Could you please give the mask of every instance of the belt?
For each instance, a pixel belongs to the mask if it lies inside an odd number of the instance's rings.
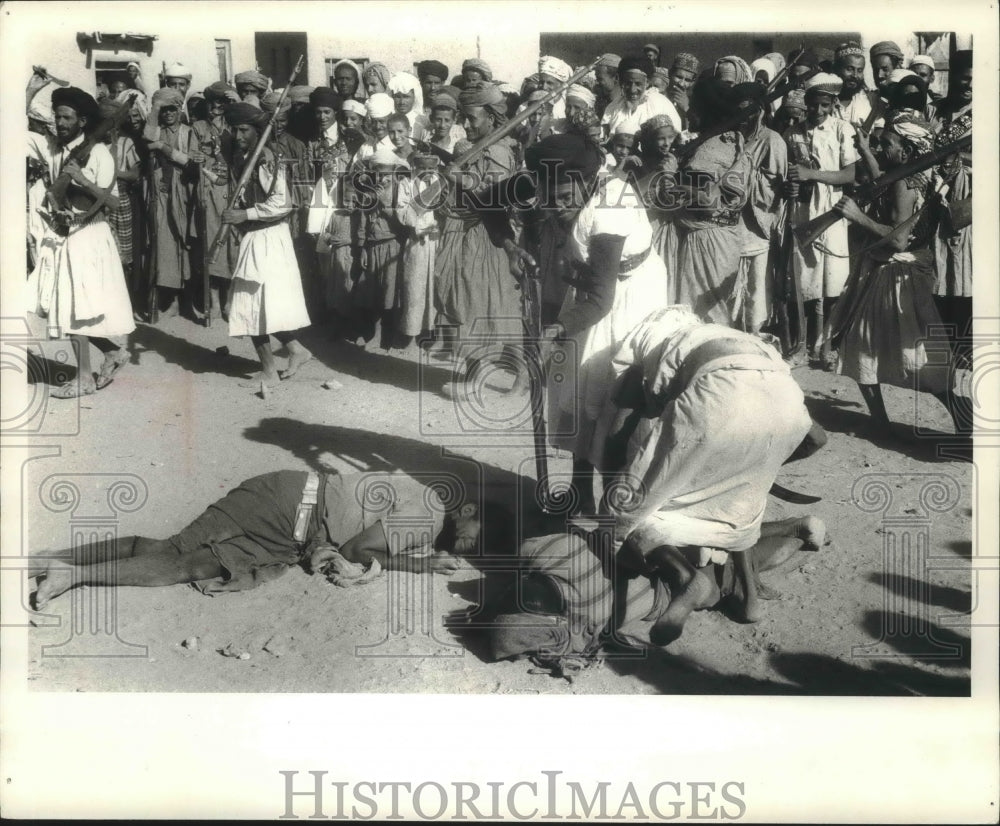
[[[684,358],[677,375],[678,395],[684,391],[693,381],[701,370],[712,361],[717,359],[735,355],[757,355],[763,358],[768,358],[763,348],[769,346],[762,343],[759,345],[744,338],[729,337],[711,339],[697,346]]]
[[[324,480],[317,472],[309,471],[304,486],[301,500],[297,508],[293,539],[303,545],[315,531],[310,531],[311,527],[315,528],[322,518],[322,509],[318,507]]]
[[[623,275],[629,274],[643,264],[648,258],[652,251],[652,245],[645,250],[645,251],[625,258],[620,262],[619,269],[619,279]]]

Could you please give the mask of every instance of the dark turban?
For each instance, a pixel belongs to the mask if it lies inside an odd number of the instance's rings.
[[[253,87],[261,92],[265,92],[269,85],[269,80],[267,76],[255,70],[250,70],[241,73],[237,73],[235,77],[235,83],[237,86],[246,85]]]
[[[325,86],[318,86],[309,94],[309,101],[313,106],[322,107],[327,107],[335,110],[339,108],[341,98],[332,88]]]
[[[447,80],[449,76],[449,68],[444,64],[435,60],[426,60],[418,63],[416,67],[418,78],[422,80],[429,76],[433,76],[439,78],[443,81]]]
[[[798,65],[810,68],[817,68],[819,64],[818,59],[813,49],[796,49],[789,53],[788,58],[788,63],[794,62]]]
[[[721,122],[735,114],[736,110],[733,91],[737,87],[729,87],[713,75],[705,73],[693,85],[690,92],[690,109],[697,113],[702,130]]]
[[[491,83],[484,83],[480,84],[471,84],[459,94],[458,103],[461,108],[482,107],[498,118],[505,119],[507,112],[506,98],[497,86]]]
[[[926,108],[928,95],[926,83],[918,76],[911,75],[890,86],[887,97],[892,110],[911,109],[921,112]]]
[[[276,110],[280,95],[272,91],[263,96],[260,102],[261,110],[268,114],[272,113]],[[281,112],[285,112],[291,109],[291,102],[287,95],[281,105]]]
[[[652,76],[655,68],[652,62],[646,56],[630,56],[622,58],[618,68],[618,73],[620,77],[629,71],[638,71],[646,75],[647,79]]]
[[[99,103],[99,115],[102,120],[110,120],[116,117],[120,110],[123,104],[119,101],[108,98],[104,98]]]
[[[232,127],[247,124],[254,126],[259,130],[264,128],[269,119],[267,114],[260,109],[243,101],[231,103],[227,106],[224,113],[225,120]]]
[[[766,91],[763,85],[755,81],[738,84],[732,87],[729,94],[732,100],[733,105],[738,106],[744,103],[759,104],[763,105],[766,95]]]
[[[60,106],[67,106],[73,109],[80,116],[87,118],[88,122],[88,128],[95,125],[100,115],[98,104],[94,97],[77,87],[69,86],[56,88],[52,93],[51,98],[53,111]]]
[[[229,84],[223,81],[216,81],[204,89],[204,96],[207,101],[223,101],[228,100],[227,94],[236,94],[235,88]]]
[[[525,150],[525,164],[528,170],[544,176],[551,166],[559,163],[561,171],[576,171],[589,178],[597,174],[604,163],[605,157],[601,148],[592,140],[583,135],[573,132],[549,136]]]
[[[899,46],[894,41],[883,41],[874,45],[870,50],[870,55],[873,60],[877,55],[885,54],[890,56],[894,59],[900,61],[903,59],[903,54]]]

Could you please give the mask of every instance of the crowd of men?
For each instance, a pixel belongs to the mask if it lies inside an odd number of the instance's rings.
[[[936,61],[918,54],[906,68],[900,46],[885,40],[866,51],[855,42],[745,58],[728,54],[706,66],[686,52],[664,61],[653,43],[637,55],[604,54],[590,66],[573,67],[555,56],[541,56],[537,71],[514,85],[496,78],[486,61],[470,57],[457,74],[437,59],[417,62],[414,73],[343,60],[334,65],[330,86],[273,88],[282,82],[251,69],[197,91],[183,65],[168,66],[154,90],[135,63],[92,96],[37,69],[28,85],[29,309],[75,340],[81,374],[52,392],[62,399],[103,389],[127,361],[122,337],[169,314],[221,314],[233,336],[250,336],[261,361],[260,390],[278,387],[312,357],[298,333],[310,326],[328,336],[387,350],[437,348],[455,363],[455,380],[441,390],[452,397],[467,393],[489,361],[512,364],[514,392],[523,386],[530,360],[510,357],[511,343],[536,337],[543,365],[562,348],[576,380],[549,383],[547,416],[552,443],[571,451],[581,512],[614,512],[622,541],[639,555],[632,568],[670,585],[674,607],[661,613],[652,637],[669,642],[692,609],[717,601],[719,589],[696,575],[718,552],[743,558],[768,537],[815,543],[816,526],[765,529],[761,502],[778,469],[810,435],[810,421],[788,368],[803,364],[848,375],[858,383],[879,434],[890,428],[879,385],[886,383],[937,394],[962,434],[970,427],[951,385],[953,365],[968,366],[972,292],[971,217],[972,53],[953,54],[945,94],[932,91]],[[636,507],[607,496],[619,474],[638,482],[647,499]],[[756,560],[740,569],[747,616],[755,615]],[[678,505],[696,487],[726,468],[697,506]],[[754,372],[764,384],[721,382],[719,370]],[[469,335],[496,346],[463,360],[461,342]],[[227,563],[208,554],[199,569],[225,576]],[[524,323],[529,296],[537,295],[538,329]],[[270,336],[286,348],[288,365],[277,370]],[[927,332],[944,323],[952,333],[936,345]],[[695,562],[678,560],[676,548],[702,549]],[[97,371],[90,368],[90,343],[105,355]],[[603,501],[594,499],[594,477],[605,481]],[[733,428],[732,410],[754,408]],[[696,437],[713,421],[711,446]]]

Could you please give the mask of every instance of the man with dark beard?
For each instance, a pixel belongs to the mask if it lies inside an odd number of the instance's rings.
[[[841,91],[834,103],[833,116],[854,124],[863,124],[871,114],[874,94],[865,88],[864,76],[866,61],[862,47],[857,42],[849,41],[839,45],[835,50],[834,73],[842,79]]]

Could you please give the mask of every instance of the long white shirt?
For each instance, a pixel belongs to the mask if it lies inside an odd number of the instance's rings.
[[[602,126],[606,126],[606,134],[611,137],[620,126],[632,127],[637,132],[644,122],[657,115],[665,115],[669,117],[676,131],[680,133],[682,129],[681,118],[674,105],[667,97],[654,88],[649,88],[635,104],[627,101],[622,93],[609,103],[602,118]]]

